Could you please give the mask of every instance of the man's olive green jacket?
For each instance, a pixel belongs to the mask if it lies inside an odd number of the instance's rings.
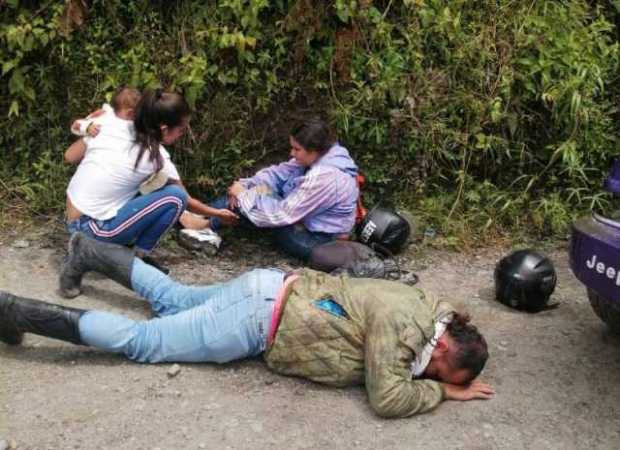
[[[365,384],[372,407],[380,415],[386,417],[403,417],[431,410],[442,401],[443,392],[438,382],[430,380],[412,380],[410,366],[415,356],[433,336],[435,321],[454,311],[450,305],[440,302],[416,288],[392,281],[331,276],[327,274],[305,269],[293,284],[283,310],[279,327],[273,343],[264,356],[270,369],[279,373],[307,378],[318,382],[336,386]],[[344,308],[347,316],[343,317],[319,308],[315,302],[321,299],[332,299]]]

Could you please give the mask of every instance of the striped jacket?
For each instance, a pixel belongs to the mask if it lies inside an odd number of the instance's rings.
[[[293,159],[289,161],[260,170],[254,177],[240,180],[246,189],[239,197],[239,206],[244,215],[258,227],[279,227],[302,222],[309,231],[339,234],[349,233],[354,226],[359,189],[355,178],[358,172],[356,165],[345,148],[337,144],[309,168],[303,167]]]

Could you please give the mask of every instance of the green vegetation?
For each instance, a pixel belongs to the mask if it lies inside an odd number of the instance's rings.
[[[453,0],[318,0],[129,1],[113,0],[28,1],[6,0],[0,3],[0,145],[4,150],[0,189],[21,196],[36,211],[57,212],[64,207],[64,189],[72,170],[62,164],[62,153],[72,140],[68,130],[71,120],[98,107],[120,83],[143,87],[161,86],[183,91],[195,110],[190,136],[172,152],[189,190],[206,198],[255,166],[281,159],[287,153],[287,134],[291,121],[308,115],[324,115],[336,126],[341,140],[351,149],[367,177],[366,205],[385,199],[409,206],[456,244],[523,231],[539,236],[563,234],[573,217],[593,208],[607,209],[611,199],[599,189],[618,146],[618,45],[619,1]]]

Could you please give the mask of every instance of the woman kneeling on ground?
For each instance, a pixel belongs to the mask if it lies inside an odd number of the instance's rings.
[[[178,219],[187,207],[202,212],[215,210],[190,197],[182,186],[178,172],[164,146],[173,144],[186,132],[190,117],[190,108],[182,95],[158,89],[144,93],[135,106],[135,114],[117,109],[102,117],[97,134],[79,139],[65,151],[65,161],[79,165],[68,186],[66,218],[68,232],[73,233],[80,231],[98,240],[125,245],[134,245],[140,256],[149,254],[161,238]],[[151,192],[138,195],[142,183],[154,176],[162,181]],[[229,211],[225,210],[226,216],[235,216]]]
[[[259,170],[253,177],[240,179],[229,187],[228,196],[221,197],[210,205],[216,208],[229,207],[257,227],[273,229],[272,235],[276,245],[291,255],[307,260],[315,246],[338,239],[347,239],[354,226],[359,189],[356,178],[359,170],[346,149],[333,139],[327,124],[322,120],[310,119],[293,128],[289,136],[291,160]],[[222,221],[213,217],[210,221],[211,228],[217,231],[222,226]]]

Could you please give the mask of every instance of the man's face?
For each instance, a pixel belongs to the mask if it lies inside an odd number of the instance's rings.
[[[438,381],[458,385],[464,385],[471,381],[471,375],[468,369],[456,369],[444,359],[439,360],[431,360],[424,373],[424,377]]]
[[[465,385],[471,381],[471,374],[469,370],[455,368],[453,362],[455,358],[456,348],[456,344],[450,335],[446,332],[439,338],[436,346],[432,354],[431,359],[424,373],[424,377],[447,383],[459,385]]]

